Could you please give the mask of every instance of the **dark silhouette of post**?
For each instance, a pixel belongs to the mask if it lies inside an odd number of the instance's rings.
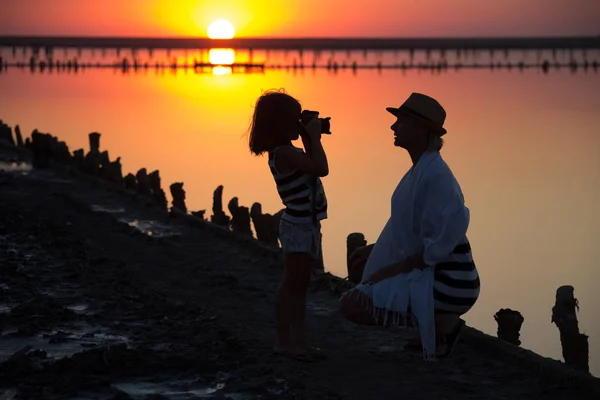
[[[347,270],[349,282],[350,281],[357,284],[361,282],[364,266],[361,268],[351,268],[349,260],[351,254],[358,248],[367,245],[367,242],[363,233],[352,233],[347,236]]]
[[[183,182],[176,182],[170,185],[170,191],[173,199],[172,202],[173,207],[183,212],[183,213],[187,213],[187,207],[185,202],[186,196],[185,190],[183,188]]]
[[[19,125],[16,125],[15,128],[16,140],[18,148],[19,147],[23,147],[24,145],[24,144],[21,132]]]
[[[211,217],[211,222],[217,225],[224,226],[229,226],[230,218],[223,211],[222,200],[223,186],[221,185],[214,191],[213,198],[213,208],[212,206],[213,214]]]
[[[137,192],[141,195],[151,198],[152,197],[152,193],[150,185],[149,177],[148,177],[146,168],[141,168],[136,174],[137,188]]]
[[[228,204],[228,208],[232,216],[231,221],[231,227],[232,231],[238,234],[246,236],[252,236],[252,233],[250,225],[250,215],[248,207],[242,206],[239,205],[238,197],[233,197]]]
[[[279,222],[280,224],[281,211],[273,215],[267,213],[263,214],[262,211],[262,205],[256,201],[250,208],[250,214],[256,234],[258,240],[272,247],[278,247]]]
[[[161,186],[161,179],[159,170],[155,170],[148,175],[150,187],[152,192],[152,198],[155,204],[164,210],[167,210],[168,204],[165,192],[164,191]]]
[[[517,346],[521,345],[520,336],[520,330],[525,318],[519,312],[511,309],[501,309],[493,316],[498,325],[497,336],[502,340]]]
[[[580,333],[577,318],[578,302],[574,295],[574,286],[566,285],[558,288],[556,292],[556,300],[552,312],[551,322],[555,323],[559,330],[563,357],[566,364],[589,373],[589,349],[588,336],[584,334]]]
[[[0,119],[0,141],[4,141],[5,142],[9,145],[11,146],[15,146],[15,142],[13,136],[11,127],[5,124]]]
[[[124,185],[126,189],[132,190],[136,192],[138,191],[137,179],[136,178],[132,173],[128,173],[123,179]]]

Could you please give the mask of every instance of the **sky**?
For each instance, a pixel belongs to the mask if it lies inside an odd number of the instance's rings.
[[[71,35],[94,36],[205,36],[208,25],[215,19],[226,19],[234,23],[237,37],[403,37],[542,36],[600,35],[600,0],[370,0],[366,1],[346,0],[86,0],[0,0],[2,11],[0,15],[0,35]]]

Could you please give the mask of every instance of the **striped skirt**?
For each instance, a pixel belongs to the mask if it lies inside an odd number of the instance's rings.
[[[480,279],[472,256],[470,244],[468,242],[465,244],[458,245],[450,256],[442,262],[436,265],[434,271],[434,282],[433,287],[435,313],[449,313],[461,315],[469,311],[476,302],[480,292]]]

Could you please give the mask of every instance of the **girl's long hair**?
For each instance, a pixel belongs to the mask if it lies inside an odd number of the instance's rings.
[[[252,120],[250,125],[249,146],[251,152],[256,155],[260,155],[271,150],[277,146],[287,142],[289,133],[298,128],[300,114],[302,109],[299,101],[286,93],[284,89],[266,91],[259,97],[256,103]]]

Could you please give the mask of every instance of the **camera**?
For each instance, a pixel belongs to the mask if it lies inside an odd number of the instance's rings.
[[[330,129],[330,117],[322,118],[318,118],[319,112],[317,111],[303,110],[301,114],[300,119],[302,125],[306,125],[313,118],[317,118],[321,121],[321,134],[331,134]]]

